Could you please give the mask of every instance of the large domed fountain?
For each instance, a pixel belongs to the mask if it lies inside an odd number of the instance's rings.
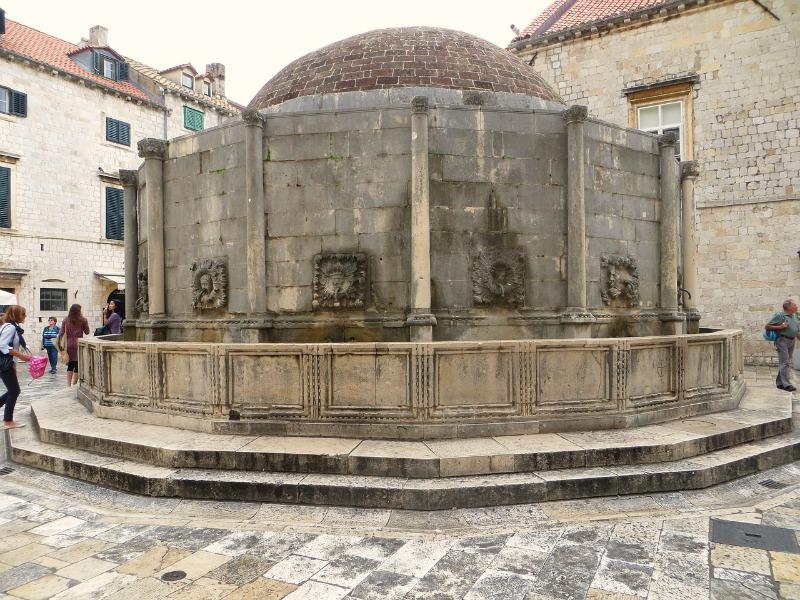
[[[692,211],[681,225],[681,169],[674,157],[675,139],[618,127],[588,115],[585,106],[564,107],[558,94],[528,66],[509,53],[471,35],[442,29],[418,27],[373,31],[324,47],[291,63],[263,86],[239,121],[166,142],[147,138],[138,144],[144,163],[138,172],[125,172],[127,273],[129,301],[124,342],[85,342],[82,395],[108,414],[124,406],[126,419],[151,419],[157,414],[182,415],[182,426],[233,431],[416,438],[465,436],[468,431],[501,432],[622,427],[735,406],[743,390],[739,333],[697,334],[697,313],[679,301],[678,277],[682,230],[685,288],[693,286]]]

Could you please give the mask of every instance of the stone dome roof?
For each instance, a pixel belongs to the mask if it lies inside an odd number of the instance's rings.
[[[249,108],[262,109],[300,96],[404,87],[428,87],[517,93],[562,103],[558,93],[529,66],[511,53],[473,35],[452,30],[428,27],[409,27],[376,30],[360,34],[334,43],[306,55],[289,64],[263,86],[250,103]]]

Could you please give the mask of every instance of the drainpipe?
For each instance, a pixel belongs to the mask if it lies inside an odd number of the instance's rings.
[[[168,141],[168,109],[166,105],[166,88],[160,87],[159,89],[161,93],[163,102],[164,109],[163,118],[163,139]]]

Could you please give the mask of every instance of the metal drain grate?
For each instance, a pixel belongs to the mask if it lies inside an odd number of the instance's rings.
[[[790,529],[711,518],[710,541],[723,544],[800,554],[800,548],[794,531]]]
[[[7,466],[5,467],[0,468],[0,476],[5,475],[7,475],[12,473],[16,470],[12,467]]]
[[[187,574],[183,571],[178,570],[176,571],[172,571],[165,573],[161,576],[161,580],[169,582],[181,580],[185,578]]]
[[[772,479],[769,479],[758,482],[761,486],[771,489],[776,490],[783,489],[790,486],[788,484],[776,481]]]

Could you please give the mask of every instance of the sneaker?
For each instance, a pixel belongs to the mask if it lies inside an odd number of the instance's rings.
[[[796,387],[792,385],[788,385],[790,386],[786,386],[783,388],[785,391],[792,392],[796,391]]]
[[[54,369],[52,370],[50,370],[50,374],[55,374],[58,372]]]
[[[786,388],[784,386],[777,384],[776,383],[776,388],[781,390],[785,390]]]

